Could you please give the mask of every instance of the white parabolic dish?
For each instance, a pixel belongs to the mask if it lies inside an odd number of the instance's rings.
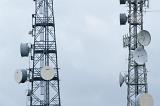
[[[133,53],[133,58],[137,64],[141,65],[145,64],[146,61],[147,63],[147,53],[143,47],[138,47],[138,49],[137,47]]]
[[[148,46],[149,45],[151,41],[151,37],[149,32],[145,30],[141,30],[143,31],[140,31],[137,37],[138,37],[138,41],[141,45],[146,46]]]
[[[15,79],[17,83],[22,83],[26,82],[27,78],[27,71],[23,69],[19,70],[17,70],[15,74]]]
[[[139,94],[136,98],[136,106],[153,106],[154,105],[152,96],[150,94],[146,93],[142,94]]]
[[[43,67],[41,71],[41,75],[42,79],[46,80],[50,80],[54,78],[55,74],[55,71],[52,67],[46,66],[44,67]]]

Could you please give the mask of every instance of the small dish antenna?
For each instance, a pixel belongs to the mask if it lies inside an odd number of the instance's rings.
[[[119,82],[120,88],[122,86],[125,80],[125,78],[122,74],[121,72],[119,75]]]
[[[133,58],[137,64],[141,65],[145,64],[146,61],[147,63],[147,53],[143,47],[138,47],[138,49],[137,47],[133,53]]]
[[[27,43],[21,43],[20,48],[20,52],[22,57],[27,57],[29,55],[30,47],[29,49],[29,44]]]
[[[121,13],[120,16],[120,25],[125,25],[127,21],[127,17],[125,13]]]
[[[137,37],[138,38],[138,42],[142,45],[144,46],[148,46],[149,45],[151,41],[151,37],[149,32],[145,30],[141,30],[143,31],[140,31]]]
[[[44,67],[43,67],[40,74],[41,74],[42,79],[46,80],[50,80],[54,78],[55,74],[55,71],[52,67],[46,66]]]
[[[17,70],[15,73],[15,79],[17,83],[23,83],[27,81],[27,71],[24,69],[20,69],[22,70]]]
[[[153,98],[150,94],[146,93],[142,93],[144,94],[139,94],[136,98],[136,106],[154,106]]]

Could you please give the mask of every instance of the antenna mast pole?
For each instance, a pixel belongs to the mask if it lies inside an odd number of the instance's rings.
[[[35,14],[32,15],[33,23],[32,25],[33,29],[34,44],[33,45],[33,58],[32,56],[33,61],[33,65],[31,69],[32,76],[30,80],[31,82],[31,87],[32,95],[30,95],[30,106],[34,106],[38,105],[45,106],[61,106],[60,98],[59,79],[58,67],[57,54],[56,40],[55,29],[54,13],[53,4],[53,0],[34,0],[35,4]],[[56,70],[56,74],[54,78],[52,80],[46,81],[42,79],[39,73],[44,66],[52,66]]]
[[[133,52],[139,45],[137,41],[137,33],[142,30],[143,30],[143,1],[139,3],[129,1],[128,4],[129,2],[129,50],[128,67],[128,77],[127,100],[127,106],[135,106],[135,100],[138,95],[142,93],[146,93],[148,92],[147,83],[147,74],[145,64],[141,65],[136,64],[133,58]]]
[[[149,1],[147,0],[127,0],[127,4],[129,8],[128,17],[126,17],[126,21],[128,18],[129,28],[129,35],[123,37],[123,45],[124,47],[128,47],[129,51],[128,64],[128,72],[126,77],[127,91],[127,106],[136,106],[136,98],[139,94],[146,93],[148,92],[147,77],[147,72],[145,63],[143,64],[138,64],[135,62],[134,55],[134,51],[139,47],[143,47],[144,49],[144,46],[139,43],[138,40],[137,36],[139,32],[143,30],[143,12],[144,8]],[[120,0],[120,4],[125,4],[126,2],[126,0]],[[125,25],[126,22],[122,23],[121,24],[121,25]],[[122,18],[126,16],[123,14],[125,16],[119,17]]]
[[[29,86],[27,96],[29,99],[28,105],[31,106],[61,106],[60,93],[59,80],[59,76],[57,56],[57,49],[56,42],[55,27],[53,3],[53,0],[33,0],[35,4],[35,12],[32,16],[32,31],[28,32],[33,36],[34,41],[33,44],[29,45],[28,43],[21,43],[21,48],[20,46],[21,52],[21,56],[24,57],[29,57],[30,62],[29,69],[22,69],[17,71],[15,75],[17,83],[24,83],[28,80]]]

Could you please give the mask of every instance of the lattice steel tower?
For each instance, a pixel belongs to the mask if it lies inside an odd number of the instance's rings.
[[[25,83],[27,80],[30,86],[28,90],[27,96],[29,97],[29,105],[32,106],[61,106],[60,96],[59,79],[57,55],[56,39],[55,30],[54,12],[53,5],[53,0],[34,0],[35,6],[35,12],[32,16],[32,31],[28,32],[33,36],[34,40],[34,44],[25,43],[21,43],[21,57],[25,57],[29,56],[30,62],[31,63],[29,69],[22,69],[17,71],[16,74],[16,79],[18,83]]]
[[[120,0],[120,4],[127,4],[128,8],[129,6],[128,16],[124,13],[120,14],[120,25],[125,25],[128,19],[129,27],[129,34],[124,35],[123,40],[123,47],[128,47],[129,51],[128,64],[128,73],[125,73],[124,76],[120,72],[120,85],[121,87],[124,81],[125,81],[127,85],[127,106],[137,106],[136,103],[136,99],[139,94],[148,93],[147,76],[146,61],[147,63],[147,53],[144,48],[144,46],[147,46],[150,42],[151,39],[150,36],[149,32],[143,29],[143,15],[144,9],[148,7],[149,5],[149,0]]]

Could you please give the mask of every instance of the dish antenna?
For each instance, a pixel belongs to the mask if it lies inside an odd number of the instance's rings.
[[[42,79],[46,80],[50,80],[54,78],[55,74],[55,71],[52,67],[46,66],[44,67],[43,67],[40,74],[41,74]]]
[[[126,78],[126,76],[123,76],[121,72],[119,75],[119,82],[120,88],[122,86]]]
[[[138,41],[141,45],[146,46],[148,46],[149,45],[151,41],[151,37],[149,32],[145,30],[143,30],[139,32],[138,37]]]
[[[27,57],[29,55],[30,47],[29,49],[29,44],[27,43],[21,43],[20,48],[21,57]]]
[[[138,47],[138,49],[137,47],[133,53],[133,58],[137,64],[141,65],[145,64],[146,61],[147,63],[147,53],[143,47]]]
[[[27,71],[24,69],[19,69],[21,70],[17,70],[15,73],[15,79],[17,83],[23,83],[27,81]]]
[[[120,25],[125,25],[127,21],[127,17],[125,13],[121,13],[120,16]]]
[[[153,103],[153,98],[150,94],[146,93],[142,93],[144,94],[139,94],[136,98],[136,106],[153,106],[154,102]]]

